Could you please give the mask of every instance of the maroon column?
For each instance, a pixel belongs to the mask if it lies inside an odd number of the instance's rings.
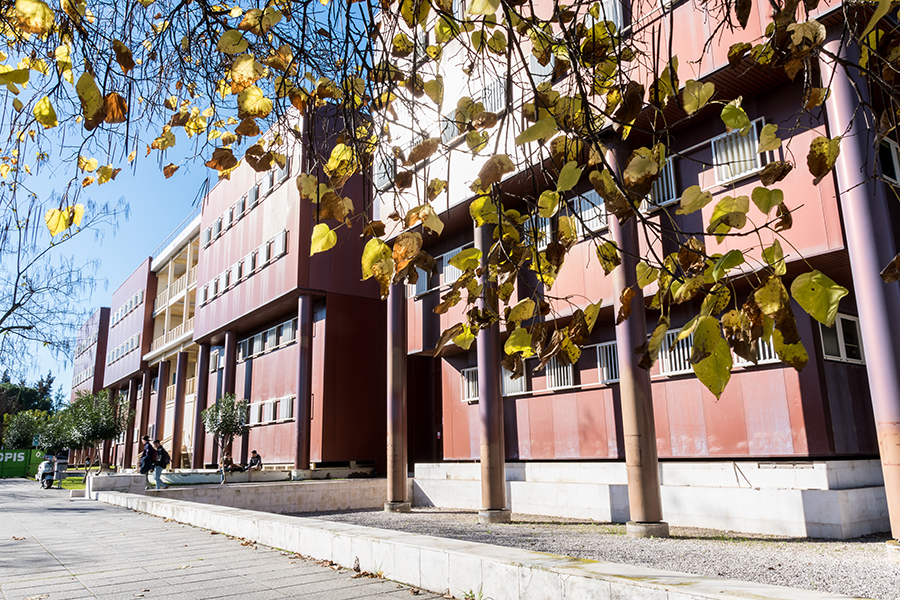
[[[198,361],[196,371],[196,390],[194,422],[192,441],[192,469],[202,469],[204,465],[205,443],[206,433],[201,416],[202,411],[207,407],[207,402],[209,375],[209,366],[210,348],[209,343],[199,344]]]
[[[186,386],[188,362],[188,353],[183,351],[176,354],[175,386],[173,430],[172,435],[171,465],[170,468],[176,469],[181,467],[181,457],[183,442],[184,410],[185,406]]]
[[[385,504],[385,510],[391,512],[410,512],[407,490],[408,486],[407,421],[407,378],[406,374],[408,346],[407,341],[407,304],[405,285],[401,283],[391,287],[388,302],[387,327],[388,331],[387,346],[387,444],[388,500]]]
[[[155,419],[155,428],[154,439],[163,440],[165,417],[167,385],[169,374],[169,367],[167,359],[159,362],[157,381],[157,399]]]
[[[874,141],[877,128],[868,109],[857,111],[858,106],[869,99],[858,97],[868,89],[865,79],[857,76],[851,81],[850,75],[824,56],[820,61],[822,81],[831,84],[826,106],[830,135],[842,135],[841,150],[835,169],[863,343],[865,349],[866,367],[877,432],[892,534],[894,539],[900,539],[900,350],[898,346],[900,339],[896,319],[900,312],[900,286],[896,283],[884,284],[878,272],[890,262],[896,252],[884,184],[870,179],[871,166],[866,157],[878,156]],[[831,39],[824,44],[827,50],[854,65],[858,64],[858,51],[854,43],[852,48],[837,39]]]
[[[223,394],[235,393],[235,386],[237,362],[236,357],[236,349],[237,335],[232,331],[226,331],[225,335],[224,350],[224,359],[225,363],[223,377]]]
[[[112,456],[111,450],[115,443],[115,440],[103,440],[101,443],[100,462],[101,470],[103,465],[112,466],[111,462]],[[109,403],[114,406],[116,397],[119,392],[118,388],[114,388],[109,390]]]
[[[297,384],[294,410],[295,418],[295,469],[309,469],[310,463],[311,411],[313,355],[312,354],[313,330],[313,297],[309,295],[301,295],[298,301],[297,361],[298,359]]]
[[[480,450],[482,509],[479,513],[479,521],[483,523],[510,522],[510,513],[506,504],[505,455],[503,420],[503,401],[501,383],[501,351],[499,323],[495,323],[488,328],[477,332],[477,373],[479,400],[480,432]],[[476,305],[479,310],[497,313],[498,309],[495,283],[488,276],[488,257],[493,241],[493,226],[485,225],[474,229],[474,247],[481,251],[481,264],[483,272],[480,282],[483,286],[483,293]]]
[[[152,381],[152,372],[148,367],[143,373],[141,396],[140,400],[141,404],[139,413],[137,417],[139,420],[139,438],[148,433],[150,408],[150,400]]]
[[[629,287],[636,291],[632,300],[632,312],[629,318],[616,326],[616,345],[619,363],[619,380],[630,513],[630,520],[625,528],[630,537],[668,537],[668,525],[662,518],[657,447],[649,371],[638,366],[639,357],[634,350],[647,341],[647,328],[642,290],[637,284],[636,269],[637,257],[640,253],[636,219],[632,218],[621,227],[616,218],[610,218],[611,237],[622,251],[622,264],[612,272],[615,298],[620,298],[623,290]]]
[[[127,426],[125,434],[124,454],[123,463],[123,468],[131,468],[133,465],[133,452],[135,423],[131,422]],[[135,377],[129,380],[128,391],[128,411],[135,410],[135,419],[137,419],[136,407],[137,403],[137,395],[138,381]]]

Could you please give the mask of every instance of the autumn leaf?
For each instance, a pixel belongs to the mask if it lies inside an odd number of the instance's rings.
[[[709,82],[704,83],[693,80],[687,80],[682,95],[682,101],[685,112],[689,115],[691,115],[703,108],[715,94],[715,87],[713,83]]]
[[[556,121],[553,117],[545,117],[526,129],[515,138],[515,144],[520,145],[548,138],[556,132],[558,128]]]
[[[76,84],[76,92],[81,102],[85,128],[90,131],[102,122],[104,118],[104,101],[99,88],[97,86],[94,77],[89,73],[85,72],[79,78]]]
[[[56,127],[58,124],[57,116],[51,103],[48,97],[45,96],[35,104],[33,111],[36,121],[46,128]]]
[[[538,212],[541,217],[545,218],[549,218],[556,214],[560,205],[560,195],[557,193],[549,190],[543,192],[538,199]]]
[[[310,256],[326,251],[334,247],[337,241],[337,237],[335,232],[329,228],[329,226],[323,223],[318,223],[313,229],[311,239]]]
[[[238,95],[238,118],[245,119],[249,117],[258,118],[265,118],[271,113],[273,106],[272,101],[266,97],[262,90],[258,86],[252,85],[241,91]]]
[[[217,49],[221,52],[228,54],[240,54],[246,51],[249,45],[243,36],[242,32],[236,29],[225,31],[218,41],[217,45]]]
[[[176,164],[171,163],[163,168],[164,175],[167,179],[171,177],[179,168]]]
[[[817,269],[797,277],[791,284],[791,294],[796,302],[811,316],[828,327],[832,327],[836,317],[840,300],[849,293],[847,289],[836,283]]]
[[[782,141],[776,134],[778,126],[774,124],[766,124],[761,131],[759,140],[758,153],[762,153],[775,150],[781,146]]]
[[[111,124],[122,123],[127,120],[128,107],[124,99],[118,93],[112,92],[104,97],[104,106],[103,110],[106,122]]]
[[[404,163],[404,166],[411,166],[430,157],[438,148],[441,142],[440,138],[435,137],[424,140],[418,144],[411,150],[407,159]]]
[[[504,345],[504,353],[511,354],[520,353],[523,358],[527,358],[534,355],[532,348],[532,335],[524,327],[517,327],[510,335],[507,339]]]
[[[680,201],[680,205],[675,214],[683,215],[690,214],[705,207],[712,199],[712,194],[708,191],[702,191],[699,185],[692,185],[683,191]]]
[[[53,238],[73,225],[78,226],[80,225],[84,212],[84,206],[79,204],[61,209],[51,209],[46,212],[45,217],[45,223]]]
[[[820,136],[811,141],[809,152],[807,158],[807,163],[809,171],[815,178],[815,182],[817,185],[834,166],[840,153],[840,149],[841,135],[831,139],[824,136]]]
[[[690,359],[692,369],[699,380],[719,399],[730,379],[733,360],[730,348],[726,340],[722,336],[720,323],[716,318],[708,316],[699,319],[693,331],[693,338],[692,353]]]
[[[53,27],[55,23],[53,11],[46,3],[40,0],[16,0],[15,5],[15,14],[18,26],[23,32],[35,34],[42,36],[49,32]]]
[[[502,177],[506,174],[515,171],[515,166],[506,154],[499,154],[491,157],[487,160],[480,171],[478,176],[481,182],[482,189],[486,189],[493,184],[501,181]]]
[[[218,171],[226,171],[232,169],[237,166],[238,161],[234,156],[232,150],[227,148],[216,148],[213,152],[211,159],[205,163],[205,166]]]
[[[597,246],[596,253],[599,261],[606,275],[608,275],[617,267],[621,264],[621,258],[619,254],[618,249],[614,242],[609,241]]]
[[[763,170],[760,174],[760,182],[766,186],[770,186],[782,180],[790,173],[793,168],[791,163],[783,161],[773,161],[765,166]]]
[[[122,41],[115,39],[112,46],[116,57],[116,61],[119,65],[125,75],[136,66],[131,51]]]
[[[564,165],[563,169],[560,172],[557,183],[557,192],[565,192],[570,190],[578,184],[582,173],[582,169],[578,165],[577,161],[570,161]]]
[[[510,308],[510,310],[506,317],[506,321],[517,323],[531,319],[535,314],[536,303],[531,298],[525,298]]]

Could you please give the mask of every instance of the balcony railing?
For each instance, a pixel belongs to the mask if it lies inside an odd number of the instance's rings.
[[[169,288],[170,292],[170,297],[174,297],[186,289],[188,277],[186,273],[176,280],[174,282]]]
[[[166,399],[167,403],[175,401],[175,391],[176,385],[171,385],[166,387]]]
[[[197,279],[197,266],[193,266],[190,270],[188,274],[188,280],[187,284],[190,286],[196,283]]]
[[[166,336],[162,335],[153,340],[151,347],[151,352],[155,351],[161,348],[166,342]]]
[[[159,294],[154,301],[154,305],[153,312],[156,313],[160,310],[165,307],[169,297],[169,287],[164,290]]]
[[[185,394],[186,396],[191,395],[196,393],[196,378],[190,378],[186,380],[186,389]]]

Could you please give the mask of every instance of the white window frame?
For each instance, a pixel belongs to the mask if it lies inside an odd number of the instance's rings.
[[[694,374],[689,360],[692,353],[693,335],[691,334],[676,343],[675,341],[681,330],[669,331],[666,334],[665,339],[659,351],[659,374],[665,376],[673,376],[685,374]],[[674,350],[671,348],[675,344]]]
[[[248,417],[248,425],[256,425],[261,423],[261,418],[260,420],[261,412],[260,410],[262,405],[261,403],[252,403],[248,405],[249,414]]]
[[[674,167],[675,157],[670,157],[664,166],[662,171],[657,179],[653,182],[650,193],[645,202],[645,210],[649,211],[679,202],[680,196],[675,176],[675,171]]]
[[[532,232],[535,244],[538,252],[545,250],[553,240],[553,222],[551,218],[533,216],[529,217],[528,226]],[[541,239],[536,239],[539,232],[544,234]]]
[[[212,373],[216,372],[218,370],[219,362],[219,354],[221,353],[217,350],[210,353],[209,368],[209,372]]]
[[[772,364],[780,362],[774,348],[774,344],[772,338],[764,339],[760,338],[757,342],[757,361],[756,365],[751,361],[745,359],[733,353],[733,367],[749,368],[757,365]]]
[[[281,397],[279,404],[279,420],[283,421],[294,419],[294,404],[295,396],[291,395],[289,396]]]
[[[819,322],[820,332],[820,337],[824,359],[829,360],[854,364],[865,364],[865,355],[859,322],[859,318],[855,316],[839,313],[836,317],[833,330],[837,335],[840,356],[831,355],[826,353],[824,341],[824,333],[827,328]],[[848,358],[845,344],[843,329],[841,325],[842,321],[848,321],[854,324],[859,342],[860,359]]]
[[[509,396],[520,395],[529,393],[528,378],[526,374],[516,379],[512,378],[513,373],[505,368],[501,367],[502,377],[502,396]]]
[[[258,204],[260,197],[259,189],[258,184],[254,184],[247,193],[248,201],[248,205],[250,209],[254,208]]]
[[[273,252],[274,258],[280,257],[286,253],[286,239],[287,231],[285,230],[275,236],[273,243]]]
[[[575,387],[574,372],[574,366],[570,363],[564,365],[554,356],[545,367],[546,390],[560,390]]]
[[[461,379],[461,397],[462,401],[471,404],[479,402],[478,367],[472,367],[460,371]]]
[[[883,162],[883,155],[879,151],[879,161],[881,168],[881,176],[887,181],[895,185],[900,185],[900,145],[892,139],[886,138],[881,141],[881,147],[886,147],[890,153],[890,157],[892,161],[892,166],[894,177],[885,174],[885,170]]]
[[[599,381],[604,384],[607,384],[619,382],[619,365],[617,349],[617,345],[615,341],[602,343],[597,345],[597,361],[599,373]]]
[[[587,235],[592,232],[596,232],[608,228],[608,223],[604,200],[599,195],[595,190],[589,190],[575,197],[576,208],[580,218],[579,227],[583,230],[582,235]]]
[[[528,68],[535,86],[536,86],[545,81],[552,81],[553,74],[555,67],[555,57],[551,55],[551,58],[547,65],[540,65],[535,54],[530,54]]]
[[[716,185],[727,185],[754,175],[761,171],[765,164],[765,157],[758,152],[759,142],[759,133],[765,124],[764,118],[759,118],[751,122],[749,134],[742,136],[739,129],[715,137],[710,140],[713,159],[713,165]],[[751,163],[750,168],[735,173],[732,163],[719,161],[719,157],[727,145],[732,145],[736,143],[746,144],[747,148],[740,148],[736,150],[745,156],[739,162]]]

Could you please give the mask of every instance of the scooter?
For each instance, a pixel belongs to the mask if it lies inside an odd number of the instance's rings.
[[[36,476],[39,480],[43,489],[50,489],[54,482],[54,474],[55,468],[52,461],[43,461],[39,466],[38,472]]]

